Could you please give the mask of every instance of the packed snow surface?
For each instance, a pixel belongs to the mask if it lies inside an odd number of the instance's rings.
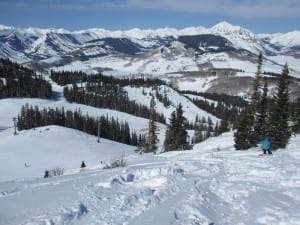
[[[23,132],[16,136],[11,135],[12,130],[1,131],[0,146],[1,171],[0,194],[0,224],[10,225],[21,224],[27,225],[66,224],[99,224],[103,225],[114,224],[143,225],[180,224],[184,225],[199,224],[230,225],[234,224],[245,225],[267,225],[300,225],[300,150],[300,136],[292,137],[289,146],[276,152],[271,156],[259,156],[259,148],[254,148],[248,151],[235,151],[233,147],[233,136],[231,132],[208,140],[195,146],[192,151],[180,151],[154,155],[150,154],[138,155],[132,152],[132,148],[124,145],[115,145],[108,141],[104,141],[97,149],[95,139],[71,130],[52,126]],[[54,155],[58,153],[55,162],[66,168],[72,168],[66,175],[44,179],[40,173],[36,173],[38,168],[48,159],[48,166],[55,159]],[[89,167],[89,163],[95,162],[118,154],[125,150],[127,151],[126,158],[128,163],[126,167],[106,170],[98,162],[98,167]],[[80,172],[78,164],[82,159],[79,153],[84,154],[88,167]],[[34,161],[30,167],[24,168],[24,158]],[[50,142],[55,134],[66,138],[57,139],[57,143]],[[35,153],[42,154],[41,162],[35,161]],[[23,152],[20,144],[27,139],[32,145],[24,145]],[[11,175],[12,180],[7,181],[7,175],[3,175],[3,171]],[[18,181],[12,174],[18,173]],[[111,145],[111,151],[104,148]],[[70,160],[78,158],[77,163]],[[45,143],[54,147],[45,147]],[[8,153],[12,157],[5,157]]]

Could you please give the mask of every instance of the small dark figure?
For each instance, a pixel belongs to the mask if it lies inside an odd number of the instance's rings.
[[[266,138],[259,143],[259,145],[260,143],[263,151],[263,154],[268,154],[266,153],[271,154],[272,154],[271,150],[270,149],[271,144],[269,138]]]
[[[44,178],[48,178],[49,176],[49,172],[50,171],[46,170],[44,176]]]
[[[81,168],[85,168],[86,166],[84,162],[85,161],[82,161],[81,166]]]

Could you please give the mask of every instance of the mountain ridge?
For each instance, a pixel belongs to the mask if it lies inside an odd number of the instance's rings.
[[[7,44],[2,47],[12,47],[12,48],[18,44],[24,46],[26,53],[30,54],[30,50],[39,45],[43,45],[50,36],[59,36],[65,39],[71,38],[72,44],[83,44],[92,40],[108,38],[125,38],[139,42],[142,40],[145,42],[143,47],[148,44],[147,41],[155,39],[171,37],[177,39],[181,36],[189,36],[205,34],[219,35],[229,40],[238,48],[247,50],[256,53],[266,50],[262,43],[267,43],[269,48],[276,45],[272,51],[275,52],[279,49],[286,49],[300,46],[300,31],[292,31],[287,33],[265,34],[256,34],[245,28],[233,25],[225,21],[223,21],[209,28],[206,28],[202,26],[194,27],[188,27],[181,29],[177,29],[168,27],[155,29],[145,29],[135,28],[127,30],[117,30],[113,31],[100,28],[93,28],[82,30],[71,31],[61,28],[49,28],[45,29],[32,27],[24,28],[18,28],[0,25],[0,44]],[[5,57],[12,58],[7,52],[9,52],[1,50],[0,55]],[[16,43],[9,43],[9,40],[14,38],[16,39]],[[152,47],[156,45],[152,43]]]
[[[0,43],[6,42],[4,38],[14,35],[18,38],[20,43],[26,44],[26,40],[33,38],[29,42],[30,48],[39,44],[41,44],[43,37],[45,42],[48,35],[49,36],[53,36],[54,34],[62,36],[72,36],[73,41],[77,44],[82,44],[94,39],[111,38],[127,38],[131,40],[138,40],[157,39],[161,38],[172,37],[176,39],[181,36],[208,34],[218,35],[226,38],[239,48],[242,48],[257,53],[264,50],[264,48],[260,46],[264,41],[271,45],[278,45],[284,49],[288,48],[297,47],[300,45],[300,31],[297,30],[285,33],[267,34],[256,34],[249,30],[240,26],[236,26],[224,21],[223,21],[209,28],[206,28],[202,26],[194,27],[192,26],[181,29],[177,29],[168,27],[155,29],[145,29],[135,28],[127,30],[117,30],[113,31],[101,28],[93,28],[82,30],[69,31],[63,28],[45,28],[47,29],[33,27],[23,28],[18,28],[2,25],[0,25]],[[5,56],[1,51],[0,56]]]
[[[141,75],[158,76],[171,82],[175,81],[180,88],[182,82],[192,82],[202,76],[211,76],[203,84],[206,88],[213,85],[214,79],[213,75],[217,74],[220,79],[226,74],[233,74],[235,79],[245,79],[243,77],[253,77],[256,71],[257,57],[260,51],[264,56],[263,72],[270,74],[280,74],[284,64],[288,63],[290,70],[290,75],[300,78],[300,68],[299,64],[300,52],[300,31],[294,31],[286,33],[268,34],[256,34],[249,30],[223,21],[210,28],[206,28],[201,26],[178,29],[167,27],[153,30],[135,28],[123,31],[111,31],[100,28],[93,28],[85,30],[71,31],[52,28],[47,29],[33,28],[16,28],[0,25],[0,56],[20,63],[43,73],[47,73],[51,70],[81,70],[87,73],[102,73],[115,76],[137,76]],[[193,91],[198,87],[194,86]],[[175,78],[172,74],[176,74]]]
[[[226,21],[222,21],[214,25],[209,28],[202,26],[190,26],[182,28],[167,27],[155,28],[157,29],[140,28],[136,27],[124,30],[113,30],[102,28],[96,27],[84,29],[73,30],[73,31],[63,28],[49,28],[27,27],[23,27],[23,28],[11,26],[7,26],[3,24],[0,24],[0,30],[13,29],[18,29],[23,30],[27,32],[42,31],[46,32],[69,33],[83,33],[87,31],[94,32],[104,32],[117,34],[126,33],[142,32],[146,32],[161,33],[162,31],[177,32],[184,32],[180,35],[187,35],[186,31],[187,32],[192,32],[189,34],[193,35],[197,34],[201,34],[201,32],[206,32],[209,30],[219,30],[223,29],[226,30],[230,29],[234,30],[238,30],[242,29],[257,35],[262,35],[260,34],[271,36],[276,35],[280,35],[293,32],[300,32],[299,30],[295,30],[286,32],[266,33],[255,33],[248,29],[238,25],[234,25]],[[162,36],[166,35],[164,32]]]

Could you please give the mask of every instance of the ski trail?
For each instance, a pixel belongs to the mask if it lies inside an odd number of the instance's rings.
[[[93,216],[84,218],[82,222],[86,224],[124,224],[124,221],[131,224],[131,220],[141,215],[150,210],[158,207],[165,202],[169,202],[172,198],[176,199],[184,189],[183,181],[183,170],[177,166],[159,166],[161,167],[135,169],[130,171],[125,171],[122,175],[117,175],[109,179],[108,182],[102,182],[92,185],[88,185],[80,189],[80,195],[87,206],[93,212]]]
[[[145,155],[138,157],[131,157],[127,167],[108,170],[94,170],[52,178],[48,180],[42,179],[38,180],[13,182],[0,184],[0,189],[3,195],[0,200],[3,205],[9,205],[12,198],[16,205],[20,202],[27,202],[27,207],[22,210],[20,219],[9,218],[7,207],[0,206],[0,217],[7,221],[13,221],[9,225],[17,224],[32,225],[75,225],[79,224],[96,225],[159,225],[163,224],[186,225],[253,225],[278,224],[300,225],[299,205],[300,199],[300,154],[296,152],[277,152],[273,156],[259,157],[256,150],[244,152],[231,151],[226,147],[217,152],[206,152],[189,151],[178,153],[170,153],[154,156]],[[42,201],[46,193],[47,207],[34,207],[36,203],[27,200],[32,199]]]

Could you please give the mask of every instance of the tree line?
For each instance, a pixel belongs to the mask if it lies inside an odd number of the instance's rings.
[[[212,100],[223,103],[229,107],[233,106],[237,106],[241,108],[246,106],[247,105],[247,101],[242,97],[238,96],[234,96],[225,94],[212,93],[206,92],[202,92],[190,91],[186,90],[184,91],[180,91],[181,94],[189,94],[198,96],[202,96],[204,98]]]
[[[85,88],[78,87],[75,83],[70,87],[66,86],[63,92],[65,97],[67,101],[79,103],[89,105],[94,107],[103,108],[107,108],[131,114],[140,117],[149,119],[151,114],[150,109],[146,106],[135,102],[129,99],[126,92],[118,85],[111,83],[87,83]],[[155,120],[162,123],[166,123],[166,120],[163,114],[155,112]]]
[[[0,58],[0,98],[19,97],[29,97],[46,98],[50,98],[52,93],[52,87],[41,75],[37,75],[36,73],[29,69],[20,65],[20,64],[12,62],[9,60]]]
[[[51,70],[50,73],[50,78],[58,84],[63,86],[69,84],[80,83],[84,82],[99,83],[109,83],[122,86],[122,87],[130,85],[131,86],[136,86],[141,87],[139,86],[149,87],[163,85],[167,85],[166,82],[156,78],[154,79],[147,78],[140,76],[142,77],[126,77],[118,78],[111,76],[105,76],[99,73],[100,74],[93,74],[89,75],[81,71],[55,71]]]
[[[223,126],[226,122],[227,123],[233,128],[235,128],[237,123],[240,112],[248,105],[248,102],[241,97],[237,96],[232,96],[224,94],[210,93],[204,93],[192,91],[183,91],[180,93],[185,94],[190,94],[192,95],[204,97],[205,99],[205,100],[200,99],[196,98],[190,97],[189,98],[195,105],[209,113],[219,118],[223,121]],[[209,99],[216,101],[217,101],[217,104],[207,101],[206,99]]]
[[[29,129],[42,126],[55,125],[62,126],[82,131],[92,135],[98,136],[98,130],[100,127],[99,133],[100,137],[108,139],[130,145],[137,146],[142,140],[142,136],[138,137],[135,131],[131,132],[129,126],[127,122],[120,122],[119,120],[112,117],[104,116],[97,118],[92,117],[87,114],[83,114],[80,109],[73,112],[69,110],[65,111],[63,107],[61,108],[46,108],[39,110],[38,106],[29,106],[29,104],[26,104],[21,107],[21,111],[18,117],[18,121],[17,126],[19,130]]]
[[[171,100],[168,98],[168,94],[165,87],[163,87],[156,86],[155,93],[155,95],[159,102],[160,101],[166,108],[168,107],[172,104]],[[160,93],[162,88],[163,88],[163,93],[164,94]]]
[[[57,72],[51,71],[50,77],[56,82],[61,85],[73,84],[65,87],[63,93],[67,101],[79,103],[101,108],[107,108],[131,114],[140,117],[150,119],[150,111],[148,107],[144,105],[136,103],[128,98],[126,91],[123,90],[123,87],[128,85],[135,86],[156,86],[164,84],[166,83],[158,79],[132,78],[123,78],[121,79],[110,76],[105,76],[101,74],[96,74],[88,75],[83,72],[79,71],[72,72],[68,71]],[[154,112],[155,114],[156,121],[163,123],[166,123],[165,115]],[[165,104],[169,104],[166,98],[163,99]]]

